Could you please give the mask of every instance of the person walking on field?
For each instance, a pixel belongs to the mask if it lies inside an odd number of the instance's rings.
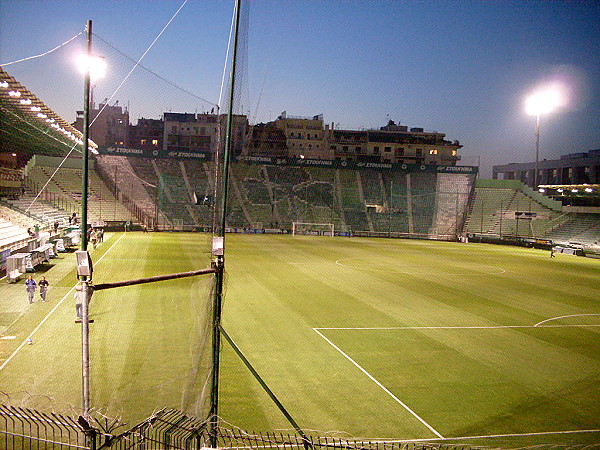
[[[30,274],[25,282],[26,289],[28,296],[29,303],[32,304],[34,299],[34,295],[37,288],[37,284],[33,278]]]
[[[41,301],[44,302],[46,301],[46,296],[49,284],[49,283],[45,278],[45,276],[42,276],[42,278],[39,282],[38,284],[40,289],[40,293]]]
[[[77,321],[81,321],[83,317],[82,312],[82,307],[84,299],[84,295],[81,284],[77,284],[75,288],[75,293],[74,295],[76,303],[76,311]]]

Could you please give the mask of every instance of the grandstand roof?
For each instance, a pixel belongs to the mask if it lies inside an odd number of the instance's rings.
[[[0,68],[0,151],[22,154],[29,156],[36,154],[55,156],[64,156],[76,145],[75,151],[81,153],[82,133],[77,130],[70,124],[57,114],[7,72]],[[96,144],[91,142],[90,147],[97,148]]]

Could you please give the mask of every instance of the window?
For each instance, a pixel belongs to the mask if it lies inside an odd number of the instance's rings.
[[[146,145],[146,139],[141,139],[140,144],[142,145]]]
[[[153,139],[152,141],[152,145],[155,146],[159,145],[158,144],[158,140],[157,139]]]
[[[436,149],[430,149],[429,154],[432,155],[436,155],[438,154],[438,150]]]
[[[384,151],[387,152],[391,152],[391,147],[385,147]]]
[[[404,155],[404,148],[396,148],[395,152],[396,156],[400,156]]]
[[[423,153],[422,149],[416,149],[416,155],[418,156],[422,156],[422,151]]]
[[[457,156],[457,150],[452,150],[452,156]]]
[[[380,154],[379,150],[379,147],[374,147],[373,152],[374,155],[378,155]]]

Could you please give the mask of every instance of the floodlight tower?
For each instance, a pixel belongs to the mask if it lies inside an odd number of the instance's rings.
[[[87,42],[85,54],[81,55],[78,61],[80,70],[84,75],[84,106],[83,129],[82,162],[82,200],[81,223],[81,250],[77,252],[78,276],[81,282],[81,293],[82,299],[81,303],[82,343],[82,416],[89,421],[90,405],[90,371],[89,348],[89,300],[92,293],[89,286],[92,273],[92,264],[87,249],[87,226],[88,178],[90,113],[90,99],[91,81],[99,78],[104,75],[106,66],[103,58],[93,57],[92,52],[92,21],[88,19],[86,29]]]
[[[534,184],[533,188],[537,189],[538,184],[540,131],[540,118],[541,114],[546,114],[551,112],[563,104],[563,101],[561,93],[557,86],[551,85],[532,94],[526,99],[526,112],[530,115],[536,116],[536,126],[535,130],[536,140],[535,165],[534,176]]]

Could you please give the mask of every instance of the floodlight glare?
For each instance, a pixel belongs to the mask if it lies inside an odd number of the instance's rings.
[[[564,90],[559,84],[552,84],[530,95],[525,101],[526,112],[531,115],[537,115],[549,113],[557,108],[565,105],[566,101]]]
[[[85,54],[80,54],[77,59],[77,63],[79,70],[83,75],[89,72],[92,82],[98,79],[103,77],[106,73],[106,69],[107,65],[104,57],[95,55],[89,56]]]
[[[543,188],[540,188],[538,191],[541,193],[545,193],[547,191]]]
[[[593,191],[593,189],[588,187],[589,188],[585,188],[585,192],[590,193],[594,192]]]

